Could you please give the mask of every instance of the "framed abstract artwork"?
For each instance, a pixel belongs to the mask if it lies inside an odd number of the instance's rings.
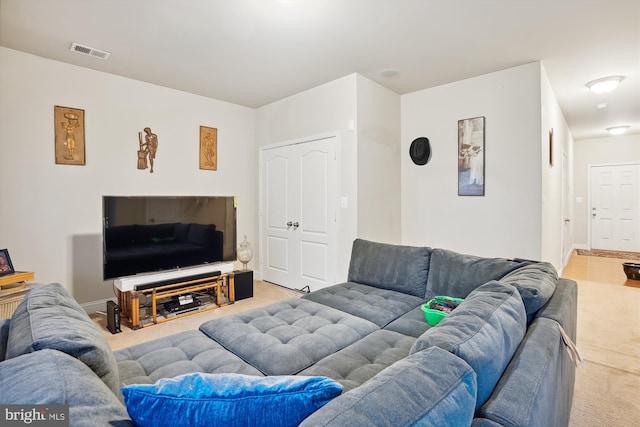
[[[59,106],[54,106],[55,144],[55,164],[78,165],[85,165],[85,137],[84,110],[74,108]]]
[[[458,120],[458,196],[484,196],[485,192],[485,186],[484,182],[485,172],[485,116]]]

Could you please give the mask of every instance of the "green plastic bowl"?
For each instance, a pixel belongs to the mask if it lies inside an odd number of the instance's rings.
[[[445,318],[448,313],[440,310],[430,308],[430,303],[437,299],[443,300],[442,299],[460,303],[464,301],[463,299],[450,297],[446,296],[436,296],[421,306],[425,319],[430,326],[436,326],[441,320]]]

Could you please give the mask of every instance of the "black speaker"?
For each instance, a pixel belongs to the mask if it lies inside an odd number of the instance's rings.
[[[121,332],[120,313],[121,309],[116,303],[112,301],[107,301],[107,329],[113,334]]]
[[[248,298],[253,297],[253,271],[249,270],[245,271],[234,271],[234,283],[235,299],[236,301]]]

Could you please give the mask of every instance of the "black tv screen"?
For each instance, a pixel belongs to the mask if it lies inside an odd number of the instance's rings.
[[[105,280],[145,273],[182,268],[217,262],[236,260],[236,212],[235,197],[195,196],[103,196],[103,276]]]

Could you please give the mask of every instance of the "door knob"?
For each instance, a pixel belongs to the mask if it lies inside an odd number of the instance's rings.
[[[294,230],[298,228],[299,227],[299,223],[298,222],[294,222],[293,224]]]
[[[288,221],[286,224],[288,229],[290,227],[294,224],[291,222],[291,221]]]
[[[592,217],[596,217],[596,207],[592,207]]]
[[[566,223],[569,223],[570,221],[570,219],[564,219],[565,224]]]

